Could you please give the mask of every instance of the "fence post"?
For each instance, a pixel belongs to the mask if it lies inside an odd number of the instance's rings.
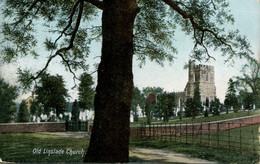
[[[200,140],[200,147],[202,144],[202,127],[203,127],[201,122],[201,127]]]
[[[177,135],[176,131],[177,132],[176,130],[177,126],[176,127],[177,124],[175,122],[174,136],[175,134],[175,143],[177,140],[176,135]]]
[[[219,149],[219,122],[217,125],[217,146]]]
[[[240,151],[242,154],[242,136],[241,123],[240,124]]]
[[[192,144],[194,144],[194,123],[192,123]]]
[[[186,145],[187,143],[187,136],[188,138],[187,133],[187,122],[186,125]]]
[[[181,134],[182,136],[181,131],[181,127],[182,127],[180,123],[180,143],[181,141]]]
[[[208,125],[208,146],[210,146],[210,122]]]
[[[170,125],[170,142],[172,139],[172,123],[170,123],[169,127]]]
[[[230,123],[228,123],[228,146],[230,151],[230,141],[231,143],[230,138]]]

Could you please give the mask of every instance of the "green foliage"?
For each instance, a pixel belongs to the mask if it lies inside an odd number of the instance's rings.
[[[233,107],[234,109],[234,110],[238,108],[238,100],[236,96],[235,84],[233,80],[230,77],[228,84],[228,90],[227,90],[224,102],[224,105],[228,108],[229,108]]]
[[[249,103],[256,104],[256,108],[260,106],[259,100],[260,96],[260,64],[258,61],[254,60],[253,61],[249,61],[249,63],[245,65],[244,66],[241,71],[242,75],[241,76],[237,76],[236,79],[235,84],[239,91],[240,91],[240,95],[244,104],[244,105],[248,106],[248,101],[251,101],[251,97],[253,102],[251,102]],[[248,95],[251,91],[252,95],[250,95],[250,99]],[[246,101],[245,103],[244,100]],[[248,99],[246,100],[244,99]]]
[[[219,116],[220,115],[220,111],[221,105],[219,98],[215,98],[214,102],[213,99],[210,104],[211,111],[213,112],[213,116]]]
[[[185,109],[184,114],[185,112],[185,117],[192,117],[192,112],[195,108],[194,104],[194,100],[191,98],[187,98],[185,104]]]
[[[101,32],[100,27],[91,27],[89,22],[94,20],[98,15],[98,11],[94,6],[89,3],[84,3],[80,26],[76,29],[77,23],[76,23],[79,13],[79,3],[72,0],[65,0],[57,1],[53,0],[49,1],[39,1],[36,3],[30,0],[19,0],[17,1],[4,1],[3,17],[7,19],[6,20],[1,29],[4,36],[3,52],[5,61],[11,62],[14,59],[20,56],[24,56],[31,55],[36,58],[41,55],[50,54],[55,56],[54,54],[57,49],[61,49],[67,47],[71,44],[71,37],[73,32],[76,31],[73,41],[73,47],[64,51],[60,51],[59,55],[62,54],[65,60],[70,61],[71,68],[75,70],[79,68],[85,69],[87,68],[86,59],[89,53],[89,46],[93,40],[99,41]],[[45,50],[50,53],[38,54],[37,49],[39,45],[44,45]],[[37,40],[37,34],[43,36],[47,36],[41,41]],[[68,68],[67,62],[63,62],[64,66]],[[41,32],[42,28],[44,28],[46,32]]]
[[[155,109],[155,103],[146,103],[145,106],[145,113],[147,120],[147,124],[150,124],[151,122],[151,117],[153,116],[152,113]]]
[[[131,104],[131,110],[134,114],[134,120],[135,122],[138,121],[137,106],[139,105],[141,109],[144,109],[145,104],[144,103],[145,97],[144,99],[144,94],[136,87],[134,87],[133,94],[133,96]]]
[[[204,117],[208,117],[208,110],[206,109],[204,113]]]
[[[25,100],[23,100],[20,105],[19,110],[17,116],[17,122],[29,122],[29,112],[27,108],[27,104],[26,104]]]
[[[78,88],[79,94],[78,92],[79,98],[79,107],[84,108],[82,109],[87,109],[89,110],[94,108],[94,98],[95,92],[92,86],[93,86],[94,83],[92,78],[91,75],[87,74],[88,73],[83,73],[80,77],[80,83]]]
[[[40,78],[42,78],[39,80],[39,84],[35,86],[35,90],[36,96],[37,94],[36,100],[38,103],[43,104],[44,109],[44,113],[48,114],[52,109],[55,109],[56,111],[56,116],[59,117],[59,115],[64,113],[67,104],[66,102],[66,98],[69,96],[68,93],[67,89],[65,87],[65,83],[62,77],[62,76],[57,75],[55,76],[44,73]]]
[[[243,92],[240,92],[240,95],[242,99],[242,104],[243,104],[245,109],[252,110],[253,108],[254,102],[255,104],[255,99],[253,98],[255,98],[253,93],[245,92],[241,91]]]
[[[79,121],[79,117],[80,111],[79,105],[77,100],[76,99],[73,103],[72,110],[71,114],[72,114],[71,120],[74,121]]]
[[[193,117],[197,116],[199,112],[202,113],[203,108],[201,104],[202,104],[201,102],[201,98],[200,94],[199,87],[196,87],[194,91],[194,98],[193,96],[194,105],[195,109],[193,110],[192,111],[192,115]]]
[[[41,117],[39,116],[43,113],[43,109],[41,108],[43,108],[38,102],[34,100],[33,102],[32,100],[32,103],[30,107],[30,113],[32,116],[36,116],[36,118]]]
[[[6,123],[10,122],[14,119],[16,111],[16,105],[14,101],[17,97],[18,95],[18,91],[17,87],[13,86],[11,86],[2,79],[0,77],[0,123]]]
[[[176,24],[170,17],[168,9],[162,1],[152,0],[138,0],[138,4],[140,11],[136,18],[135,23],[134,30],[136,31],[134,35],[135,40],[134,41],[134,47],[135,45],[134,53],[140,61],[140,66],[144,65],[147,58],[158,63],[162,65],[165,60],[171,61],[175,58],[172,54],[177,53],[177,51],[173,44],[174,32],[176,28]]]
[[[172,93],[163,92],[163,93],[158,95],[157,98],[157,105],[156,105],[163,118],[164,122],[168,122],[170,117],[172,117],[174,114],[174,109],[176,105],[175,102],[175,95],[176,94]]]

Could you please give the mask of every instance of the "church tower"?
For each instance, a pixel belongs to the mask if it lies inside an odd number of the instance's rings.
[[[188,81],[185,88],[186,96],[186,98],[193,98],[195,89],[198,87],[200,92],[201,100],[201,102],[205,102],[206,100],[207,99],[208,99],[210,103],[211,100],[215,100],[216,96],[216,91],[214,75],[215,75],[214,68],[213,66],[203,65],[196,65],[194,61],[189,61]]]

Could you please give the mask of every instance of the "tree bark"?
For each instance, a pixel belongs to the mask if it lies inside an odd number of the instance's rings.
[[[102,34],[103,38],[102,43],[102,52],[101,61],[98,68],[98,81],[94,103],[95,113],[95,118],[90,143],[84,162],[128,162],[129,158],[129,146],[130,124],[130,109],[133,92],[133,78],[132,69],[133,47],[133,27],[134,21],[139,9],[136,3],[136,0],[104,0],[104,5],[102,17]]]

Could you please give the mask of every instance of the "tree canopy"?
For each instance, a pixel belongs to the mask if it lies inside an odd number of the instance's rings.
[[[80,77],[80,83],[78,88],[79,94],[78,92],[79,98],[79,107],[83,108],[84,109],[89,109],[89,110],[94,108],[94,98],[95,92],[93,88],[93,85],[94,83],[92,78],[91,75],[87,74],[88,73],[83,73]]]
[[[67,89],[65,87],[65,83],[62,76],[57,75],[55,76],[44,73],[44,74],[41,75],[39,82],[40,83],[35,86],[35,90],[36,96],[37,94],[36,100],[38,103],[43,104],[45,114],[49,114],[50,111],[54,109],[57,117],[59,117],[59,115],[64,113],[67,104],[66,102],[66,98],[69,96],[68,93]]]
[[[253,61],[249,61],[249,63],[244,65],[244,66],[241,71],[242,75],[241,76],[237,76],[235,81],[236,87],[237,87],[241,94],[240,94],[245,101],[247,107],[249,102],[253,104],[253,103],[257,105],[257,107],[260,106],[260,102],[259,104],[260,98],[260,64],[258,61],[254,60]]]
[[[0,123],[8,123],[15,119],[14,118],[16,113],[16,105],[14,101],[17,97],[18,96],[18,92],[17,87],[13,86],[12,86],[7,83],[2,79],[0,77]]]

